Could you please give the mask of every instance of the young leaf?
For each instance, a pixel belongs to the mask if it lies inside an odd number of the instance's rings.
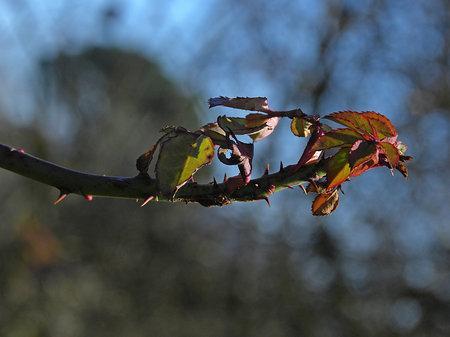
[[[340,111],[338,112],[332,113],[324,117],[325,118],[346,126],[355,131],[356,131],[362,135],[373,135],[373,131],[368,119],[364,117],[362,113],[357,112],[353,111]]]
[[[370,124],[377,134],[377,138],[381,140],[382,139],[390,137],[397,137],[397,132],[395,128],[388,118],[383,115],[373,111],[366,111],[361,114],[368,119]]]
[[[339,195],[337,189],[336,189],[331,192],[317,195],[312,204],[311,210],[313,215],[318,216],[322,216],[327,215],[334,211],[337,207],[339,202]]]
[[[355,131],[347,128],[339,129],[331,131],[326,133],[317,140],[313,146],[313,149],[317,150],[321,150],[330,149],[336,147],[349,147],[353,144],[358,140],[362,139],[361,135]]]
[[[378,163],[378,150],[375,143],[358,140],[355,144],[351,147],[349,155],[349,161],[351,168],[351,176],[357,176],[363,173],[373,167]]]
[[[256,111],[266,112],[270,111],[268,104],[268,101],[266,97],[241,97],[231,98],[223,96],[219,96],[221,97],[216,97],[208,99],[209,107],[210,108],[217,106],[223,106],[238,109]]]
[[[159,190],[165,195],[174,196],[177,190],[187,182],[197,170],[203,166],[208,164],[212,161],[214,153],[214,145],[211,139],[207,136],[194,134],[189,132],[182,132],[162,143],[157,163],[155,168],[155,172]]]
[[[388,162],[391,168],[396,168],[399,162],[400,156],[398,149],[395,146],[390,143],[386,142],[380,142],[379,145],[380,147],[380,151],[385,155]]]
[[[312,126],[312,123],[308,121],[304,118],[298,117],[294,117],[292,120],[291,125],[290,127],[293,134],[299,137],[307,137],[311,135],[311,131],[310,127]]]
[[[329,190],[340,185],[349,177],[351,170],[349,159],[349,148],[342,148],[333,156],[327,160],[326,164],[327,180],[328,184],[327,189]]]

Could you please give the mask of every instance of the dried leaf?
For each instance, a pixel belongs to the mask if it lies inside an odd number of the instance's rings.
[[[339,195],[337,189],[329,193],[318,194],[314,200],[312,204],[311,210],[313,215],[317,216],[321,216],[328,215],[336,209],[338,205],[339,201]]]
[[[214,145],[212,141],[209,137],[188,132],[179,132],[174,137],[162,142],[157,164],[155,168],[156,177],[159,189],[163,194],[173,196],[179,188],[185,184],[193,175],[201,167],[208,164],[212,161],[214,153]]]
[[[353,144],[358,140],[362,138],[360,134],[350,129],[346,128],[344,129],[339,129],[331,131],[326,133],[317,140],[313,146],[313,149],[317,150],[321,150],[330,149],[336,147],[345,147],[345,146],[349,147]]]
[[[140,156],[136,161],[136,167],[140,173],[146,173],[153,158],[153,156],[157,148],[158,143],[157,143],[150,147],[150,149]]]
[[[237,109],[256,111],[266,112],[270,111],[268,104],[268,101],[266,97],[241,97],[231,98],[223,96],[219,96],[221,97],[216,97],[208,99],[209,107],[210,108],[217,106],[224,106]]]
[[[340,185],[349,177],[351,170],[349,159],[349,148],[343,148],[333,156],[327,160],[326,164],[327,180],[328,184],[327,189],[329,190]]]
[[[400,161],[397,165],[396,169],[406,178],[408,178],[408,169],[406,165],[402,162]]]
[[[292,120],[291,125],[290,127],[293,134],[299,137],[306,137],[310,136],[312,131],[310,127],[312,126],[312,123],[308,121],[304,118],[298,117],[294,117]]]

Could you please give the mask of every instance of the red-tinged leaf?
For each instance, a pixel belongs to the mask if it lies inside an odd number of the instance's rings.
[[[249,182],[251,178],[252,166],[253,153],[254,145],[252,144],[244,143],[237,140],[236,139],[236,143],[231,143],[228,148],[219,148],[218,153],[218,157],[221,162],[227,165],[238,165],[238,168],[245,184]],[[226,151],[231,151],[231,155],[228,159],[226,156]]]
[[[338,151],[335,155],[328,159],[326,164],[327,180],[328,185],[327,188],[329,190],[340,185],[349,177],[351,170],[349,159],[349,148],[343,148]]]
[[[223,96],[219,96],[221,97],[216,97],[208,99],[209,107],[210,108],[217,106],[223,106],[238,109],[256,111],[266,112],[270,111],[268,104],[268,101],[266,97],[241,97],[231,98]]]
[[[339,201],[339,195],[337,189],[329,193],[318,194],[314,200],[312,204],[311,210],[313,215],[318,216],[323,216],[328,215],[336,209],[338,205]]]
[[[357,141],[362,139],[361,135],[355,131],[350,129],[346,128],[344,129],[339,129],[331,131],[326,133],[318,139],[315,143],[312,148],[316,150],[322,150],[329,149],[337,147],[349,147]]]
[[[386,142],[380,142],[379,145],[380,152],[382,152],[386,157],[387,161],[391,168],[393,168],[397,167],[400,158],[400,154],[398,150],[395,146],[390,143]]]
[[[315,127],[311,136],[297,164],[297,168],[303,165],[310,164],[317,162],[321,156],[322,152],[321,150],[317,151],[313,149],[313,146],[319,138],[319,137],[323,136],[324,133],[322,129],[319,124],[319,126]]]
[[[349,155],[349,161],[351,168],[351,176],[357,176],[368,170],[373,167],[378,163],[378,151],[377,147],[375,143],[358,140],[355,144],[351,147]]]
[[[295,136],[302,137],[306,137],[310,136],[312,131],[311,129],[312,123],[307,120],[304,118],[298,117],[294,117],[292,120],[291,125],[290,127],[292,132]]]
[[[258,141],[270,135],[274,130],[278,123],[280,119],[279,117],[268,117],[267,115],[256,113],[252,113],[245,116],[246,122],[246,127],[251,128],[262,126],[264,126],[264,128],[258,132],[249,135],[254,141]]]
[[[377,138],[381,140],[382,139],[390,137],[397,137],[397,130],[391,122],[387,117],[379,113],[372,111],[366,111],[362,113],[364,117],[368,119],[371,125],[377,134]]]
[[[356,131],[362,135],[373,135],[373,130],[370,124],[368,119],[364,117],[363,113],[352,111],[340,111],[338,112],[332,113],[324,117],[325,118],[346,126],[355,131]]]

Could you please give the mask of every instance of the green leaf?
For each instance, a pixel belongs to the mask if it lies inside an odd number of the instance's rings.
[[[339,129],[328,132],[321,136],[313,146],[313,149],[317,150],[321,150],[330,149],[336,147],[342,147],[346,146],[350,147],[353,144],[358,140],[362,138],[360,134],[350,129],[347,128],[343,129]]]
[[[337,189],[329,193],[318,194],[314,200],[312,204],[311,210],[313,215],[317,216],[321,216],[328,215],[336,209],[338,205],[339,201],[339,195]]]
[[[295,117],[292,119],[291,126],[291,130],[293,134],[299,137],[307,137],[311,135],[311,131],[313,131],[309,128],[312,126],[312,123],[303,118],[299,117]]]
[[[177,190],[187,182],[197,170],[203,166],[208,164],[212,161],[214,154],[214,145],[212,141],[209,137],[188,132],[181,132],[172,137],[162,143],[157,163],[155,169],[156,177],[159,189],[163,195],[167,195],[174,196]]]
[[[226,132],[230,131],[237,135],[255,135],[264,130],[266,127],[265,123],[254,125],[256,126],[248,126],[246,118],[235,117],[219,116],[217,120],[218,125]]]
[[[203,134],[208,137],[210,137],[215,145],[225,146],[227,143],[227,139],[225,131],[217,124],[219,123],[208,123],[200,128],[197,132]]]
[[[241,97],[231,98],[223,96],[219,96],[221,97],[216,97],[208,99],[209,107],[210,108],[217,106],[223,106],[238,109],[256,111],[266,112],[270,111],[268,105],[268,101],[266,97]]]
[[[341,184],[349,177],[351,170],[349,159],[349,148],[342,148],[333,156],[327,160],[325,169],[327,173],[327,182],[328,184],[327,189],[329,190]]]
[[[379,145],[380,147],[380,151],[384,154],[385,154],[387,160],[391,168],[393,168],[397,167],[400,158],[400,154],[398,150],[395,146],[390,143],[386,142],[380,142]]]

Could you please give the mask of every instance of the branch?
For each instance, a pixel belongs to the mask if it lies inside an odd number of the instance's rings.
[[[242,201],[267,200],[268,196],[277,191],[299,185],[312,179],[322,176],[321,163],[300,167],[292,165],[285,168],[281,166],[278,172],[271,174],[266,173],[260,178],[251,180],[248,184],[232,192],[228,192],[229,185],[225,182],[221,183],[198,184],[192,181],[180,188],[173,199],[169,199],[159,193],[156,180],[145,174],[140,174],[134,177],[107,176],[88,174],[65,168],[27,154],[20,150],[0,144],[0,167],[39,182],[55,187],[60,190],[61,195],[74,194],[85,196],[115,197],[120,198],[146,199],[157,196],[159,201],[172,201],[197,202],[205,206],[221,206],[229,204],[235,201]]]

